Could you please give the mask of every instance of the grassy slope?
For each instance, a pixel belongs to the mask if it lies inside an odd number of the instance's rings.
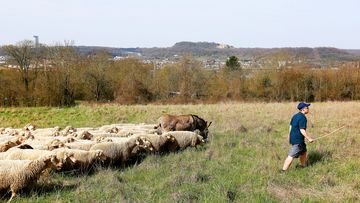
[[[286,139],[290,117],[296,112],[295,103],[241,103],[212,105],[128,106],[106,105],[89,106],[83,105],[72,108],[0,108],[0,127],[21,127],[30,122],[42,127],[65,126],[70,124],[76,127],[99,126],[112,123],[156,123],[157,118],[164,113],[193,113],[213,121],[211,141],[206,146],[163,156],[148,155],[142,162],[124,169],[100,169],[92,175],[75,177],[62,174],[54,174],[39,181],[42,186],[38,190],[20,195],[16,202],[38,201],[43,202],[128,202],[222,202],[230,201],[243,202],[250,202],[329,201],[360,201],[360,162],[358,158],[360,143],[358,122],[360,118],[360,102],[333,102],[329,103],[314,103],[311,107],[311,113],[308,117],[310,135],[320,136],[345,124],[351,124],[350,128],[344,129],[328,137],[308,145],[310,160],[310,167],[303,169],[296,168],[297,159],[287,174],[279,175],[278,171],[281,167],[289,149]]]

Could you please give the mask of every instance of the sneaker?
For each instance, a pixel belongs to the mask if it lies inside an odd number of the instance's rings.
[[[297,165],[296,168],[302,169],[306,167],[307,166]]]
[[[286,172],[286,170],[280,169],[279,168],[279,173],[280,175],[284,175]]]

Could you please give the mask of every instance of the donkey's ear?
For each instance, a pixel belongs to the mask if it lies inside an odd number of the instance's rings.
[[[210,121],[207,127],[209,127],[212,123],[212,121]]]

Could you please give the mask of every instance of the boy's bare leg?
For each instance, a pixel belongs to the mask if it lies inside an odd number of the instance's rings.
[[[288,156],[285,161],[283,166],[282,170],[286,171],[290,166],[294,158],[290,156]]]

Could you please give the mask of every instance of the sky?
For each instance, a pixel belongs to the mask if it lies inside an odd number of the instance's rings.
[[[41,43],[52,45],[72,41],[75,45],[121,47],[169,47],[180,41],[203,42],[214,42],[222,44],[228,44],[238,48],[255,47],[269,48],[278,47],[334,47],[346,49],[360,49],[360,1],[355,0],[216,0],[96,0],[0,0],[0,45],[13,44],[26,39],[33,39],[33,35],[38,35]]]

